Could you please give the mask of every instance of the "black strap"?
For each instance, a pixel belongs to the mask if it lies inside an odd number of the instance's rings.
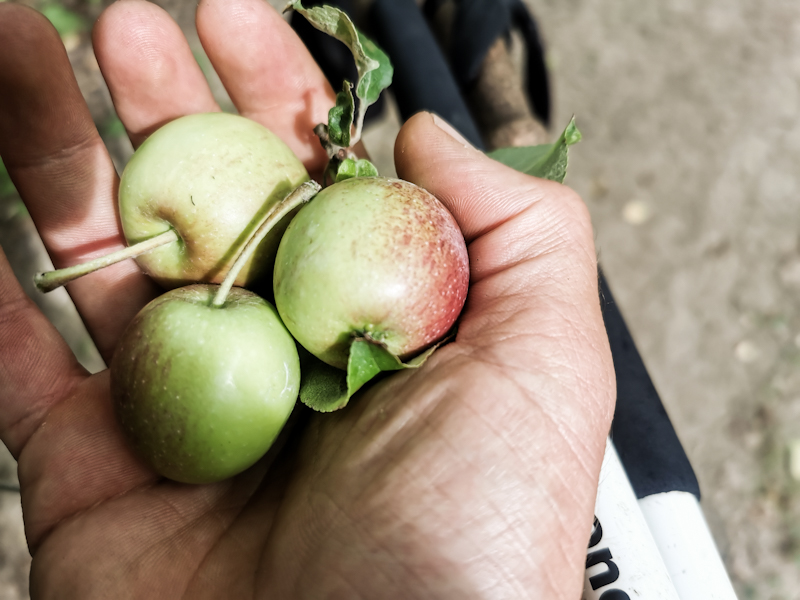
[[[454,79],[448,63],[426,21],[414,0],[375,0],[370,10],[369,21],[377,43],[387,52],[394,66],[394,79],[391,89],[404,120],[419,111],[426,110],[438,114],[451,124],[467,139],[479,149],[484,147],[477,127]]]
[[[515,28],[522,36],[527,52],[527,68],[526,85],[532,110],[542,123],[549,125],[551,111],[549,85],[543,47],[536,23],[522,0],[452,0],[456,3],[450,45],[446,50],[454,76],[462,90],[469,91],[474,84],[488,51],[498,38],[508,35]],[[423,9],[429,21],[446,0],[427,0]]]

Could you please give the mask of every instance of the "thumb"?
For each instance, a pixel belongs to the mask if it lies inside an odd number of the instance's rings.
[[[400,177],[420,185],[438,197],[455,216],[468,242],[515,216],[533,204],[546,203],[545,211],[554,218],[565,219],[588,225],[589,219],[584,204],[574,192],[561,184],[529,176],[498,163],[470,145],[454,128],[438,116],[423,112],[411,117],[401,130],[395,144],[395,159],[397,171]]]
[[[596,258],[589,212],[577,194],[564,185],[522,174],[491,159],[468,144],[443,120],[425,112],[411,118],[400,131],[394,151],[398,175],[430,191],[451,211],[467,240],[470,263],[470,292],[458,329],[458,342],[480,350],[482,355],[519,372],[533,370],[552,374],[563,384],[571,380],[573,389],[583,389],[584,402],[596,401],[597,412],[609,420],[614,396],[613,367],[599,303]]]

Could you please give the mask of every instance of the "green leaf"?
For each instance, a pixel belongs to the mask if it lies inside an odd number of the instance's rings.
[[[335,106],[330,109],[328,116],[328,131],[330,139],[336,145],[346,148],[350,146],[351,130],[354,114],[354,100],[352,95],[350,82],[344,80],[342,91],[337,94]]]
[[[335,182],[339,182],[354,177],[374,177],[378,176],[378,170],[368,159],[360,159],[356,160],[347,158],[340,163],[336,173]]]
[[[348,395],[352,396],[355,392],[381,372],[400,370],[408,367],[383,346],[375,342],[361,338],[356,338],[351,345],[348,361],[347,378],[346,376]]]
[[[6,168],[1,159],[0,160],[0,197],[10,196],[16,193],[16,189]]]
[[[193,49],[192,52],[194,58],[204,75],[207,80],[210,79],[214,72],[214,69],[212,64],[206,53],[201,49]]]
[[[356,161],[350,158],[346,158],[340,163],[335,178],[335,182],[339,182],[356,176]]]
[[[100,128],[100,133],[103,138],[111,139],[123,137],[127,135],[127,133],[123,123],[116,114],[112,114],[103,122]]]
[[[357,88],[356,94],[366,105],[362,110],[366,111],[366,106],[370,105],[377,101],[382,91],[387,88],[391,84],[393,76],[393,68],[388,56],[373,42],[359,31],[358,38],[364,51],[367,56],[379,65],[375,68],[363,73],[359,70],[360,79]]]
[[[27,209],[24,203],[19,197],[15,186],[12,181],[8,172],[1,158],[0,159],[0,200],[4,200],[8,208],[8,218],[14,218],[28,214]]]
[[[347,404],[349,397],[345,371],[331,366],[316,358],[301,347],[298,348],[301,364],[301,380],[299,396],[302,403],[314,410],[320,412],[331,412],[343,407]]]
[[[356,87],[356,95],[360,100],[356,122],[356,130],[353,143],[360,139],[364,116],[367,108],[377,100],[382,90],[389,86],[392,80],[393,69],[388,57],[375,43],[358,31],[346,13],[336,8],[329,6],[314,7],[306,9],[302,5],[301,0],[294,0],[286,6],[299,12],[312,26],[342,42],[349,48],[354,58],[359,78]]]
[[[379,173],[377,169],[373,163],[366,159],[360,159],[356,161],[356,177],[377,177]]]
[[[381,373],[420,367],[440,345],[449,341],[449,337],[422,354],[405,363],[377,342],[363,338],[356,338],[351,345],[347,371],[330,366],[313,356],[301,347],[298,348],[301,362],[301,382],[299,396],[302,403],[318,412],[331,412],[344,407],[358,390]]]
[[[70,10],[59,4],[49,4],[41,9],[42,14],[52,23],[62,38],[83,31],[87,28],[87,21],[80,15]]]
[[[488,156],[508,166],[526,174],[563,183],[566,174],[568,163],[568,147],[581,140],[581,135],[575,124],[575,119],[573,117],[556,143],[534,146],[503,148],[490,152]]]

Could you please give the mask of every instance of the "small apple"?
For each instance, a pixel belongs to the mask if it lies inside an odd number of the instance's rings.
[[[418,353],[439,339],[452,327],[465,302],[469,279],[468,255],[463,235],[451,214],[432,194],[408,182],[376,177],[354,177],[327,187],[299,211],[285,232],[277,253],[273,278],[276,307],[287,328],[303,347],[326,363],[344,369],[347,365],[350,344],[355,337],[363,337],[383,344],[391,353],[403,359]]]
[[[219,285],[193,285],[167,292],[144,307],[127,328],[111,363],[111,386],[114,408],[120,424],[136,452],[163,476],[185,483],[208,483],[228,478],[248,468],[266,453],[288,418],[297,398],[300,380],[299,359],[294,341],[280,320],[273,306],[255,294],[240,288],[231,289],[222,307],[212,306],[212,300]]]
[[[181,117],[163,126],[147,139],[131,158],[122,175],[119,193],[120,218],[128,244],[134,244],[173,228],[178,233],[179,241],[150,251],[136,258],[142,269],[165,287],[170,288],[192,282],[220,282],[244,243],[256,228],[260,217],[274,204],[309,177],[302,163],[280,139],[260,124],[240,116],[223,113],[205,113]],[[248,266],[241,271],[236,285],[244,285],[258,276],[269,272],[280,237],[288,222],[288,218],[264,240]]]
[[[125,259],[135,258],[142,270],[167,289],[197,282],[220,283],[234,260],[270,209],[309,177],[302,163],[280,139],[260,124],[240,116],[223,113],[204,113],[181,117],[159,128],[137,149],[124,170],[119,187],[120,220],[129,247],[76,265],[35,275],[34,282],[40,291],[47,292],[67,284],[77,278]],[[249,285],[271,272],[277,245],[292,215],[287,215],[263,240],[239,273],[234,283],[239,286]]]

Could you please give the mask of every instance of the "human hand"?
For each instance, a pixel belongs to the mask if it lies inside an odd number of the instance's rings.
[[[424,113],[406,123],[395,145],[398,175],[430,190],[450,208],[470,245],[471,287],[456,341],[439,349],[420,369],[391,375],[355,398],[346,409],[329,415],[299,409],[280,445],[244,474],[214,485],[190,486],[162,480],[130,453],[112,415],[107,371],[90,377],[78,364],[61,338],[23,293],[0,252],[0,436],[18,460],[26,531],[32,554],[31,595],[35,598],[549,598],[579,598],[597,480],[615,395],[612,366],[599,306],[592,232],[585,206],[567,187],[518,174],[490,160],[451,135],[448,126]],[[57,268],[124,246],[115,210],[117,177],[75,82],[59,37],[42,17],[19,5],[1,4],[0,13],[0,152]],[[315,174],[327,159],[310,130],[324,120],[335,96],[291,30],[269,6],[259,0],[201,0],[196,23],[203,45],[239,111],[279,134]],[[159,7],[139,0],[112,4],[96,25],[93,44],[117,110],[135,147],[160,125],[182,114],[219,110],[180,30]],[[68,290],[107,362],[126,324],[158,291],[130,260],[71,283]]]

